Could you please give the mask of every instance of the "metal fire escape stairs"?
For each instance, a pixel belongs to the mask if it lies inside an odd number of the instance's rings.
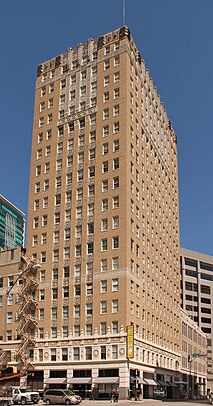
[[[34,259],[30,259],[25,253],[22,253],[20,269],[20,273],[13,285],[7,292],[7,297],[10,293],[10,292],[19,279],[23,281],[18,292],[17,291],[19,307],[17,312],[16,321],[18,321],[17,336],[20,342],[19,346],[16,352],[16,359],[20,373],[24,375],[30,369],[34,368],[35,366],[30,356],[30,350],[32,350],[35,345],[35,339],[34,339],[37,322],[37,311],[38,303],[36,299],[36,292],[38,285],[37,272],[40,266]],[[0,370],[5,363],[6,351],[2,350],[0,354]]]

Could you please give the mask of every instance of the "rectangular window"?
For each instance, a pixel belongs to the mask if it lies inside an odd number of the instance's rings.
[[[102,280],[101,283],[101,293],[106,293],[107,291],[107,280]]]
[[[119,258],[117,257],[113,257],[112,260],[112,270],[118,270],[119,268]]]
[[[116,299],[114,300],[112,300],[112,313],[118,313],[118,300]]]
[[[106,346],[101,346],[101,359],[106,359]]]
[[[119,208],[119,196],[114,196],[113,199],[113,209]]]
[[[106,218],[104,219],[102,219],[101,222],[101,230],[103,231],[107,231],[108,229],[108,219]]]
[[[119,228],[119,216],[113,216],[113,226],[114,230],[115,228]]]
[[[105,108],[107,109],[104,109],[103,114],[103,118],[104,120],[109,119],[109,108]]]
[[[69,311],[68,310],[68,306],[63,306],[62,311],[62,315],[63,319],[67,319],[68,317]]]
[[[85,347],[85,356],[86,360],[92,360],[92,347]]]
[[[44,301],[45,297],[45,293],[44,289],[41,289],[39,293],[41,294],[39,295],[40,301]]]
[[[63,296],[64,298],[68,298],[69,296],[69,287],[64,287],[63,290]]]
[[[104,103],[109,101],[109,92],[105,92],[103,96],[103,101]]]
[[[108,161],[106,161],[102,163],[102,172],[104,173],[108,172]]]
[[[114,98],[118,98],[120,95],[120,90],[121,89],[117,88],[115,89],[114,90]]]
[[[113,278],[112,281],[112,291],[118,291],[119,285],[119,283],[118,278]]]
[[[94,142],[96,139],[96,132],[95,131],[91,131],[90,134],[90,142]]]
[[[102,239],[101,242],[101,250],[102,252],[107,251],[107,239]]]
[[[113,111],[114,116],[116,116],[120,114],[120,109],[119,105],[115,105],[117,106],[114,106]]]
[[[87,303],[86,306],[86,315],[92,315],[92,303]]]
[[[102,192],[107,192],[108,190],[108,179],[106,179],[102,181]]]
[[[45,263],[46,261],[46,252],[41,252],[41,263]]]
[[[109,75],[108,75],[104,77],[104,86],[106,86],[110,84],[110,79]]]
[[[106,144],[103,144],[103,155],[108,154],[109,150],[109,147],[108,143],[104,143]]]
[[[66,348],[62,348],[62,361],[67,361],[68,359],[68,349]]]
[[[95,92],[97,89],[97,81],[95,81],[91,83],[91,92]]]
[[[88,216],[93,216],[94,214],[94,203],[90,203],[89,205],[88,203]]]
[[[110,60],[109,59],[105,61],[104,64],[104,69],[106,70],[110,68]]]
[[[102,259],[101,262],[101,272],[106,272],[107,270],[107,259]]]
[[[94,184],[90,185],[88,187],[88,196],[90,197],[94,196],[95,190]]]
[[[118,346],[116,345],[112,345],[112,358],[114,359],[118,359]]]
[[[120,73],[119,72],[115,72],[114,75],[114,81],[115,83],[119,81],[120,79]]]
[[[119,177],[115,177],[114,179],[113,177],[113,189],[115,189],[119,188]]]
[[[109,126],[107,125],[108,126],[104,126],[103,129],[103,137],[107,137],[109,134]]]
[[[107,211],[108,209],[108,199],[103,199],[102,202],[102,211]]]
[[[91,114],[90,117],[90,124],[91,126],[96,125],[96,114]]]
[[[93,262],[88,262],[87,265],[87,274],[88,274],[92,275],[93,273]]]
[[[56,361],[56,349],[54,348],[55,349],[51,349],[51,361]]]
[[[100,325],[100,333],[101,335],[105,335],[107,332],[107,327],[106,322],[101,322]]]
[[[118,321],[113,321],[112,324],[112,332],[115,334],[119,333],[118,332]]]
[[[80,348],[78,347],[74,347],[73,350],[73,355],[74,361],[79,361],[80,359]]]
[[[114,57],[114,66],[115,66],[119,65],[120,61],[120,56],[118,55]]]
[[[113,170],[119,169],[119,158],[115,158],[113,161]]]
[[[52,309],[52,320],[56,320],[57,318],[57,308],[55,307],[53,308]]]
[[[40,182],[37,182],[35,185],[35,193],[39,193],[40,191]]]
[[[117,123],[114,123],[113,128],[114,133],[118,133],[119,131],[119,122],[115,122]]]
[[[53,280],[58,280],[58,269],[56,268],[55,267],[52,271],[52,276]]]
[[[107,301],[101,301],[100,304],[100,310],[101,314],[106,314],[107,312]]]
[[[89,152],[89,158],[90,160],[95,158],[95,149],[93,148],[94,149],[90,149]]]
[[[53,288],[52,291],[52,298],[53,300],[57,300],[58,298],[58,289],[57,288]]]

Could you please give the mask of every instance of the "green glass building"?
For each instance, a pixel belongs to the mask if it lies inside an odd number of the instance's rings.
[[[24,241],[24,234],[25,226],[24,213],[22,212],[15,206],[0,194],[0,250],[12,249],[18,246],[23,247]]]

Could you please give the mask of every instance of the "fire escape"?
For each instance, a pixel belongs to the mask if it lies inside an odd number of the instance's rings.
[[[36,292],[38,285],[37,275],[37,271],[40,266],[33,260],[29,259],[26,255],[22,255],[22,259],[24,262],[24,266],[25,268],[22,272],[20,276],[23,282],[19,291],[18,290],[19,303],[20,303],[17,317],[18,323],[17,334],[20,340],[20,344],[18,349],[16,355],[17,360],[20,365],[21,373],[25,373],[29,368],[35,368],[30,355],[30,350],[32,350],[35,345],[35,330],[37,323],[37,309],[38,303],[36,299]]]
[[[20,268],[20,273],[11,287],[7,290],[6,295],[8,297],[13,288],[19,280],[23,281],[17,294],[19,306],[18,306],[16,319],[18,322],[17,333],[17,337],[19,341],[19,345],[16,354],[16,359],[20,373],[24,375],[29,368],[34,368],[30,351],[35,345],[35,330],[37,323],[37,309],[38,303],[36,299],[36,292],[38,285],[37,272],[41,267],[35,260],[31,259],[24,253],[22,252]],[[6,350],[0,350],[0,369],[7,364]]]

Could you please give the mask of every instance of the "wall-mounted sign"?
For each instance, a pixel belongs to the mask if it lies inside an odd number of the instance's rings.
[[[126,327],[127,335],[127,343],[126,341],[127,347],[127,358],[134,358],[134,325],[130,325]]]

